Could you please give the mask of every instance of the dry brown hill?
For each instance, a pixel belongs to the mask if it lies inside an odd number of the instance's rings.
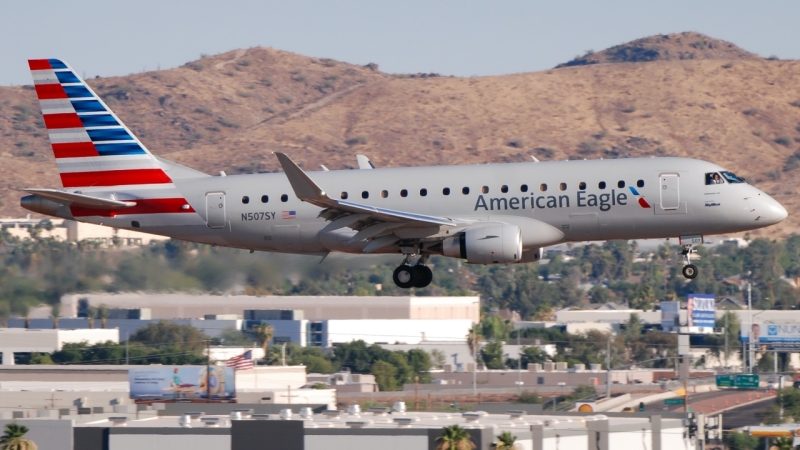
[[[270,151],[284,151],[311,170],[323,163],[331,169],[354,167],[356,153],[365,153],[379,166],[455,164],[527,160],[529,155],[550,159],[675,155],[695,157],[717,162],[743,175],[785,204],[791,217],[778,229],[781,235],[798,230],[800,152],[800,86],[796,83],[800,62],[757,59],[680,59],[642,63],[598,64],[503,76],[472,78],[386,75],[376,68],[312,58],[266,48],[252,48],[204,58],[176,69],[88,81],[154,153],[208,173],[274,171],[279,167]],[[0,200],[1,215],[20,216],[17,188],[24,186],[58,187],[58,178],[32,88],[0,87],[0,155]]]
[[[729,42],[718,40],[696,32],[685,32],[672,34],[650,36],[612,47],[596,53],[591,51],[582,56],[578,56],[566,63],[560,64],[556,68],[606,63],[644,62],[678,60],[712,59],[725,60],[757,60],[764,59],[755,54],[748,52]]]

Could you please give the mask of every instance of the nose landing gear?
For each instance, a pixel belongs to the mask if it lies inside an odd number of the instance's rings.
[[[424,255],[414,262],[411,261],[413,255],[408,255],[401,266],[396,268],[393,274],[393,280],[397,286],[404,289],[408,289],[413,287],[420,288],[427,287],[432,281],[433,275],[431,269],[425,265],[429,256]]]

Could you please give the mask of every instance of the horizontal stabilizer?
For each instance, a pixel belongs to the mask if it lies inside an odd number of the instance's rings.
[[[53,189],[33,188],[25,188],[21,190],[52,201],[59,204],[66,206],[74,205],[92,209],[112,210],[128,208],[137,204],[134,202],[128,202],[90,196],[82,194],[72,193]]]

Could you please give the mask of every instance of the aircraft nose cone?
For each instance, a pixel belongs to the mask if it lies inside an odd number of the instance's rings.
[[[765,218],[774,224],[781,222],[788,217],[788,211],[778,202],[770,197],[764,208]]]

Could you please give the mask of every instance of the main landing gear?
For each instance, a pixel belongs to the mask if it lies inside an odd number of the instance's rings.
[[[685,278],[690,279],[694,279],[698,274],[698,269],[695,265],[691,264],[690,258],[690,254],[696,253],[696,250],[694,249],[692,244],[683,244],[683,250],[681,253],[685,259],[685,264],[682,269],[682,273]]]
[[[432,281],[433,275],[431,269],[425,265],[428,259],[427,255],[424,255],[414,262],[411,261],[413,255],[408,255],[401,266],[397,267],[393,274],[393,280],[398,287],[405,289],[414,287],[419,288],[427,287]]]

